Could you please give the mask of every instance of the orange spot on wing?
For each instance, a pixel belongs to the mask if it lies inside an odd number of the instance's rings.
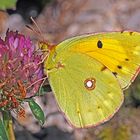
[[[84,85],[87,90],[93,90],[96,86],[96,79],[94,78],[88,78],[84,81]]]

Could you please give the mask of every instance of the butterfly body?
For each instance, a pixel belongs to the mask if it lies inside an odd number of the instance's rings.
[[[84,127],[95,126],[108,120],[115,114],[120,107],[124,99],[123,95],[122,90],[128,87],[135,78],[139,71],[140,59],[140,34],[136,32],[117,32],[105,33],[89,35],[85,35],[72,38],[66,40],[54,47],[49,50],[49,54],[47,58],[44,63],[45,72],[48,76],[49,81],[57,101],[60,108],[65,114],[68,119],[72,125],[79,128]]]

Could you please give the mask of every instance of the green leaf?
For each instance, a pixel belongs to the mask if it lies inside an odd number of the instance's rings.
[[[32,99],[28,102],[32,112],[35,117],[40,123],[42,126],[44,124],[45,120],[45,116],[43,111],[39,105]]]
[[[0,118],[0,140],[8,140],[8,138],[4,124],[3,120]]]
[[[14,8],[16,4],[16,1],[18,0],[0,0],[0,9],[3,10],[10,8]]]

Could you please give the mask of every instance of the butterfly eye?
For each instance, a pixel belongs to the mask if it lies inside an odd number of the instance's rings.
[[[84,81],[85,88],[89,90],[93,90],[96,86],[95,85],[96,82],[95,78],[89,78]]]

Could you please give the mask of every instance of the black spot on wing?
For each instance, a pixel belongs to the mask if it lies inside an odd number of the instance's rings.
[[[101,71],[105,71],[107,68],[108,67],[104,66],[101,68]]]
[[[99,40],[98,39],[97,46],[98,48],[102,48],[103,46],[102,42]]]
[[[122,33],[120,34],[124,33],[124,31],[123,29],[120,33]]]
[[[116,76],[117,76],[117,72],[111,72]]]
[[[134,34],[132,33],[134,32],[129,32],[130,35]]]
[[[129,59],[127,58],[125,58],[125,61],[129,61]]]
[[[122,69],[122,66],[118,65],[117,67],[118,69]]]

